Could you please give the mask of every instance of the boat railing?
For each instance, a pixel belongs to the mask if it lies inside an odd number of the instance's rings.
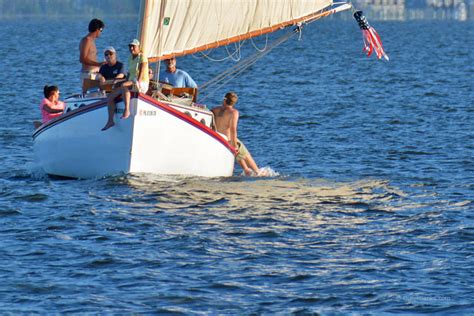
[[[176,88],[166,83],[150,80],[150,87],[146,94],[155,99],[167,102],[171,105],[175,104],[176,105],[185,106],[190,109],[208,110],[206,106],[207,105],[196,103],[198,92],[198,88]],[[65,113],[104,98],[114,89],[114,81],[110,80],[102,83],[98,80],[89,79],[85,79],[86,90],[86,94],[78,94],[72,95],[65,99],[66,105]]]

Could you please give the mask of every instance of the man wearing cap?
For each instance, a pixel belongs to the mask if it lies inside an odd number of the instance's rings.
[[[174,87],[179,88],[197,88],[197,84],[188,73],[176,67],[176,57],[172,57],[169,59],[165,60],[166,68],[160,75],[160,81],[170,84]]]
[[[140,47],[140,43],[137,39],[133,39],[128,45],[130,53],[131,54],[128,59],[128,80],[132,82],[139,92],[146,93],[148,89],[149,81],[149,73],[148,60],[146,56],[141,52]]]
[[[117,61],[116,50],[111,46],[105,48],[104,52],[104,56],[107,63],[100,67],[99,74],[99,79],[103,84],[107,80],[122,79],[126,76],[123,63]]]
[[[116,97],[120,95],[123,97],[124,105],[124,111],[120,119],[127,119],[130,115],[130,107],[131,89],[145,94],[148,90],[149,84],[149,76],[148,59],[140,50],[140,43],[137,39],[133,39],[128,45],[130,53],[131,54],[128,60],[128,65],[129,71],[127,81],[123,83],[121,87],[115,90],[108,95],[108,119],[106,125],[101,129],[104,131],[115,125],[114,116],[116,107],[115,102]]]
[[[101,65],[106,62],[98,62],[96,57],[97,51],[95,41],[101,34],[105,26],[101,20],[97,19],[92,19],[89,24],[88,28],[89,32],[85,37],[81,39],[79,47],[80,53],[79,59],[82,65],[80,78],[81,80],[83,93],[87,92],[86,87],[84,80],[87,79],[96,79],[97,73]]]

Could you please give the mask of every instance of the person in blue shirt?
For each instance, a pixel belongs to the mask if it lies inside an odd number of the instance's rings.
[[[125,79],[126,75],[123,63],[117,60],[116,52],[113,47],[109,46],[104,50],[104,54],[106,63],[100,67],[99,72],[98,78],[102,84],[106,84],[104,83],[108,80],[115,80],[116,78],[119,83],[120,79]]]
[[[162,82],[167,83],[171,85],[176,88],[197,88],[197,84],[188,73],[180,69],[177,69],[176,64],[176,58],[172,56],[172,58],[165,60],[166,67],[165,71],[161,72],[159,80]]]

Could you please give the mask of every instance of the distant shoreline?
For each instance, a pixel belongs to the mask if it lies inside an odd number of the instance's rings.
[[[4,20],[8,20],[22,18],[38,18],[49,19],[72,18],[84,19],[97,18],[102,19],[119,18],[123,18],[138,19],[138,13],[133,14],[62,14],[60,15],[32,14],[0,15],[0,21]],[[370,12],[367,16],[369,16],[370,21],[378,21],[397,22],[420,21],[450,21],[469,22],[474,20],[472,19],[460,20],[455,18],[447,17],[438,18],[418,17],[390,18],[382,18],[375,16],[370,16]],[[332,17],[329,19],[338,20],[352,20],[352,16],[340,16],[336,17]]]
[[[468,22],[474,20],[473,16],[464,16],[461,20],[458,16],[450,14],[435,16],[428,14],[422,10],[408,10],[396,12],[398,14],[386,14],[382,15],[381,12],[372,8],[367,8],[364,12],[370,21],[397,21],[401,22],[408,21],[419,21],[423,20],[430,21],[457,21]],[[67,18],[100,18],[98,19],[107,18],[131,18],[138,19],[138,12],[133,13],[119,14],[115,13],[93,12],[94,13],[74,14],[76,13],[50,14],[39,13],[37,14],[23,14],[19,13],[13,14],[0,14],[0,20],[4,20],[22,18],[44,18],[48,19]],[[338,16],[333,16],[329,19],[338,19],[345,20],[352,19],[352,15],[344,13]]]
[[[138,18],[138,13],[133,14],[60,14],[56,15],[46,14],[14,14],[0,15],[0,20],[8,19],[25,18],[44,18],[48,19],[67,18],[90,18],[94,17],[99,18]]]

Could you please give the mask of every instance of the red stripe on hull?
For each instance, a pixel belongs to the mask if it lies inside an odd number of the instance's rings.
[[[209,135],[221,143],[233,153],[233,155],[237,155],[235,149],[221,136],[216,132],[205,125],[201,123],[179,111],[173,108],[165,103],[159,101],[147,95],[139,94],[139,98],[162,110],[163,110],[174,116],[199,129],[203,132]]]
[[[179,111],[164,103],[143,94],[132,94],[132,97],[137,97],[155,107],[160,109],[193,126],[217,140],[236,156],[236,150],[221,136],[219,134],[208,127]],[[84,106],[76,110],[71,111],[63,115],[53,119],[43,125],[32,134],[34,140],[39,134],[56,125],[75,117],[103,107],[107,105],[107,100],[106,99]]]
[[[107,106],[107,100],[106,99],[81,107],[79,109],[70,111],[63,115],[57,117],[47,122],[39,127],[32,135],[33,139],[46,130],[54,126],[70,119],[76,116],[84,114],[102,107]]]

